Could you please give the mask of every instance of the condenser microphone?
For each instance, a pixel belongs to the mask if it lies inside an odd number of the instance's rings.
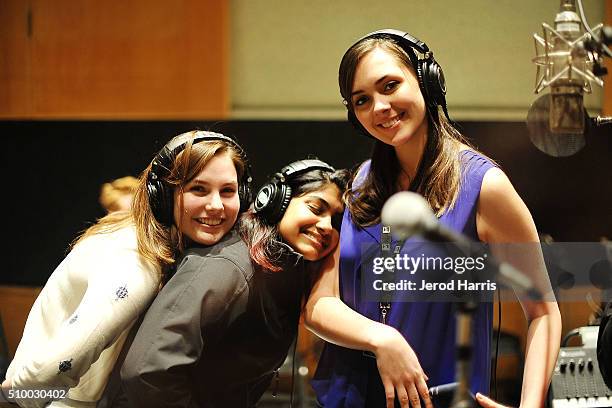
[[[587,71],[588,53],[582,44],[576,41],[584,35],[580,19],[576,11],[575,1],[562,1],[560,10],[555,19],[555,28],[557,35],[553,37],[553,46],[550,55],[552,64],[551,71],[552,78],[550,82],[551,94],[551,102],[549,108],[549,124],[551,132],[557,134],[571,134],[584,135],[585,120],[583,98],[586,79],[580,73]]]
[[[544,36],[534,35],[537,56],[533,60],[537,67],[535,94],[539,93],[546,88],[550,87],[550,93],[539,97],[530,107],[527,117],[527,125],[531,141],[543,152],[556,157],[562,157],[574,154],[584,147],[586,128],[588,118],[584,106],[584,94],[592,92],[591,81],[603,86],[603,81],[593,74],[594,55],[584,46],[591,38],[590,33],[585,33],[582,21],[577,12],[575,0],[561,0],[560,9],[555,18],[554,28],[545,23],[542,24]]]
[[[583,82],[575,80],[563,78],[556,81],[551,85],[551,99],[549,109],[549,124],[550,130],[553,134],[574,135],[578,137],[584,137],[585,129],[585,117],[583,99]]]
[[[391,226],[391,233],[399,239],[406,239],[416,235],[420,235],[433,242],[442,242],[454,244],[465,256],[474,256],[482,254],[482,245],[461,234],[444,227],[434,214],[425,198],[415,192],[403,191],[394,194],[384,203],[381,214],[381,224]],[[542,297],[530,278],[507,263],[498,263],[492,255],[487,258],[487,263],[494,273],[499,283],[526,295],[533,299],[541,299]]]

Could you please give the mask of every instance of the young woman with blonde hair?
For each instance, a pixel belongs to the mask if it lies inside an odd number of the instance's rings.
[[[128,211],[131,207],[134,193],[138,186],[138,179],[131,176],[125,176],[103,184],[100,189],[99,202],[102,207],[109,213],[119,211]]]

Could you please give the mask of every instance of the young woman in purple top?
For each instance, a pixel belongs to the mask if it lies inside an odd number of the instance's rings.
[[[392,302],[383,325],[379,303],[362,299],[361,288],[363,284],[361,250],[365,244],[380,245],[381,237],[380,215],[383,204],[393,193],[404,190],[416,191],[424,196],[443,225],[477,240],[489,243],[537,243],[538,235],[530,213],[505,174],[491,161],[468,144],[449,120],[446,108],[444,79],[441,69],[424,43],[406,33],[394,30],[383,30],[365,36],[347,50],[339,68],[339,84],[350,121],[363,133],[376,139],[371,159],[361,166],[348,193],[339,246],[326,262],[306,306],[305,323],[320,336],[339,345],[326,344],[313,384],[320,405],[326,407],[420,407],[419,397],[430,407],[427,387],[455,381],[455,322],[452,302]],[[529,323],[521,407],[542,407],[558,350],[561,322],[556,301],[522,300]],[[474,313],[474,340],[473,373],[470,379],[478,404],[487,407],[502,406],[488,397],[490,375],[490,348],[492,328],[492,303],[482,302]],[[515,266],[531,274],[542,291],[550,288],[540,251],[536,250],[532,255],[515,261]],[[401,253],[410,252],[406,244]]]

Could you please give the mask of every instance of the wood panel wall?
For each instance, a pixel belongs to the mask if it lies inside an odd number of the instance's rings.
[[[41,289],[40,287],[0,286],[0,313],[7,342],[9,357],[12,358],[20,341],[29,312]]]
[[[27,114],[31,105],[31,93],[29,43],[27,33],[28,9],[28,1],[12,0],[6,0],[0,3],[0,118]]]
[[[227,117],[229,110],[229,52],[228,5],[226,1],[210,0],[178,0],[170,3],[162,0],[129,0],[118,2],[108,2],[60,0],[4,0],[0,6],[0,81],[7,92],[0,92],[0,118],[38,119],[43,118],[110,118],[115,119],[202,118],[219,119]]]

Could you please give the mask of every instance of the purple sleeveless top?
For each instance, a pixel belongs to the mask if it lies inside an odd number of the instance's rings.
[[[455,382],[455,318],[452,302],[393,302],[387,322],[401,332],[415,352],[424,371],[429,376],[428,387]],[[312,384],[320,404],[326,408],[360,408],[366,406],[366,398],[372,402],[372,396],[365,396],[367,388],[372,390],[371,382],[380,380],[374,359],[363,355],[362,351],[349,349],[326,343]],[[362,229],[352,223],[349,212],[345,211],[342,225],[340,243],[340,292],[342,300],[353,309],[376,321],[380,320],[379,302],[361,301],[361,260],[360,252],[363,245],[374,244],[380,245],[381,225],[377,224]],[[475,152],[467,150],[460,153],[462,176],[459,195],[454,208],[442,215],[439,220],[446,227],[464,234],[474,240],[478,240],[476,225],[477,204],[483,178],[486,171],[495,166],[490,160]],[[474,317],[473,343],[474,355],[472,362],[471,391],[489,394],[493,309],[491,303],[480,303]],[[380,394],[380,406],[385,406],[385,399],[382,387],[377,387]],[[365,176],[371,163],[367,161],[359,173]]]

